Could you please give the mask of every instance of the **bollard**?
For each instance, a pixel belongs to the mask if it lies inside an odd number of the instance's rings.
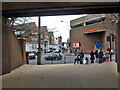
[[[66,64],[66,54],[64,57],[64,64]]]

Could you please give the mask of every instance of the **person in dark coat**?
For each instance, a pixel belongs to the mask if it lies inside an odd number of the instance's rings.
[[[83,64],[84,53],[82,49],[80,53],[79,52],[80,60],[80,64]]]
[[[77,61],[77,65],[80,60],[79,55],[76,56],[78,57],[74,59],[74,63],[75,65]]]
[[[98,51],[99,63],[102,63],[103,61],[103,56],[104,56],[102,48],[101,47],[99,51]]]
[[[96,63],[98,63],[98,50],[95,51]]]
[[[85,57],[86,62],[85,65],[87,65],[89,61],[88,57]]]
[[[94,53],[92,50],[90,54],[91,58],[90,56],[91,62],[92,63],[94,63],[94,58],[95,60]]]

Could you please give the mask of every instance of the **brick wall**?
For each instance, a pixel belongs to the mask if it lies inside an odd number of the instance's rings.
[[[105,49],[109,47],[109,43],[110,42],[106,41],[106,36],[108,36],[110,32],[111,32],[115,33],[115,29],[116,28],[112,27],[112,21],[110,20],[109,19],[114,18],[110,15],[112,14],[106,14],[106,16],[108,19],[105,19],[104,23],[100,23],[89,25],[84,27],[80,27],[75,29],[71,29],[70,32],[70,36],[71,46],[72,48],[72,44],[76,42],[80,42],[79,41],[81,42],[81,47],[79,47],[85,51],[85,52],[89,52],[91,50],[95,50],[95,42],[99,41],[103,43],[102,44],[103,49]],[[88,30],[92,30],[93,29],[102,30],[106,30],[106,32],[96,33],[88,35],[84,35],[85,32],[88,32]],[[115,42],[112,42],[112,48],[115,52]],[[73,52],[73,49],[72,50]]]
[[[2,67],[3,73],[1,74],[3,74],[7,73],[16,68],[22,65],[23,63],[24,65],[24,61],[22,55],[22,51],[21,46],[15,35],[12,33],[11,28],[8,27],[4,25],[2,25]]]
[[[11,70],[11,61],[9,53],[10,52],[8,48],[9,48],[9,41],[10,43],[9,38],[10,36],[9,35],[8,28],[4,26],[2,26],[2,74],[9,73]]]

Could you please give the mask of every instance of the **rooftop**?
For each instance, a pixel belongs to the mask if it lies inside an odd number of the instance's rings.
[[[71,27],[74,26],[82,24],[84,24],[84,22],[89,22],[94,20],[98,20],[104,18],[105,16],[105,14],[89,14],[86,16],[84,16],[70,21],[70,25]]]

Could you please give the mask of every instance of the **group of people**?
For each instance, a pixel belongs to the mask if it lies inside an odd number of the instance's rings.
[[[96,63],[101,63],[110,61],[109,60],[109,55],[110,53],[108,48],[105,52],[105,56],[104,53],[104,52],[101,47],[98,51],[97,49],[94,53],[91,49],[90,56],[91,64],[94,63],[96,57]],[[80,61],[80,64],[83,64],[84,53],[82,49],[81,51],[77,56],[77,58],[75,58],[74,63],[75,65],[76,61],[78,64]],[[88,64],[89,60],[89,59],[90,58],[86,57],[85,56],[86,64]]]

